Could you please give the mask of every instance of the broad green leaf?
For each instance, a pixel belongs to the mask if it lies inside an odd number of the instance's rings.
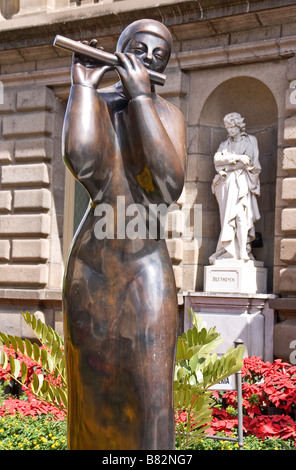
[[[47,360],[47,364],[49,372],[52,373],[54,370],[54,364],[51,357],[48,354]]]
[[[189,349],[187,345],[186,339],[179,337],[177,342],[176,353],[176,362],[179,363],[183,360],[189,359],[192,357],[192,353]]]
[[[9,355],[9,359],[11,375],[17,379],[20,371],[20,364],[19,360],[15,359],[12,355]]]
[[[0,332],[0,336],[1,340],[9,350],[10,347],[10,342],[8,338],[5,334]]]
[[[43,374],[35,374],[34,372],[33,376],[32,387],[33,392],[37,395],[39,392],[42,386],[44,379],[44,378]]]
[[[21,377],[22,383],[26,383],[25,382],[27,378],[28,370],[25,362],[23,361],[21,364]]]
[[[37,375],[34,373],[32,377],[32,380],[31,385],[33,393],[37,393],[39,383]]]
[[[17,343],[19,349],[22,354],[24,354],[25,350],[25,346],[24,342],[20,337],[16,336],[15,339]]]
[[[198,384],[197,383],[196,379],[194,375],[191,375],[189,378],[189,384],[194,386],[194,385]]]
[[[33,314],[31,317],[31,326],[33,330],[36,330],[37,322],[36,318]]]
[[[49,348],[51,348],[52,345],[54,340],[54,336],[51,331],[51,330],[48,329],[46,335],[46,340],[43,342],[47,341],[46,342]]]
[[[38,374],[38,384],[39,382],[38,389],[38,393],[42,387],[44,380],[44,376],[42,374]]]
[[[40,339],[41,343],[45,345],[46,343],[47,345],[47,341],[48,327],[45,323],[41,322],[41,332],[39,338],[40,336]]]
[[[60,349],[58,342],[54,340],[52,343],[50,350],[50,353],[53,358],[54,358],[58,349]]]
[[[44,397],[47,397],[49,388],[49,384],[47,380],[44,380],[40,391]]]
[[[55,395],[54,393],[51,385],[49,385],[48,392],[47,392],[49,396],[52,403],[54,404],[55,400]]]
[[[58,391],[58,389],[55,389],[52,387],[54,395],[54,396],[56,400],[59,405],[63,404],[62,401],[62,399]]]
[[[0,348],[0,363],[3,369],[6,370],[8,363],[8,359],[7,355],[3,349],[2,345]]]
[[[26,348],[27,356],[31,358],[32,357],[33,347],[31,342],[27,339],[24,339]]]
[[[199,363],[199,358],[197,354],[193,355],[189,361],[189,365],[191,370],[194,371],[195,371]]]
[[[55,356],[55,358],[56,362],[60,361],[63,355],[63,353],[62,349],[59,348],[56,353]]]
[[[43,323],[39,318],[36,323],[36,327],[35,330],[36,334],[40,340],[41,337],[42,339],[43,329]]]
[[[16,353],[18,350],[18,346],[15,338],[13,338],[15,337],[11,335],[7,335],[8,338],[12,346]]]
[[[63,389],[61,388],[56,387],[56,392],[57,390],[60,395],[61,399],[64,405],[67,406],[67,395]]]
[[[33,343],[33,356],[36,362],[39,362],[40,358],[40,350],[38,345],[36,344],[38,343]]]
[[[48,358],[48,354],[46,350],[45,349],[41,349],[40,351],[41,361],[42,365],[45,366],[46,366],[46,365]]]
[[[32,324],[31,323],[31,316],[29,312],[25,312],[24,314],[23,312],[23,317],[28,325]]]

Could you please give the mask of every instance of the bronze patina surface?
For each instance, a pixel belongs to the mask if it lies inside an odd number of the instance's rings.
[[[120,64],[116,68],[120,81],[109,88],[98,88],[103,77],[111,67],[90,61],[81,56],[73,56],[72,85],[64,123],[63,140],[63,152],[66,165],[88,192],[91,203],[74,237],[64,275],[63,304],[65,328],[65,348],[69,395],[68,424],[68,449],[103,449],[107,450],[174,449],[173,381],[175,348],[177,331],[177,300],[174,276],[165,241],[162,237],[145,237],[132,239],[127,236],[117,236],[117,218],[133,204],[141,204],[148,213],[150,204],[170,204],[178,199],[183,189],[186,151],[184,119],[180,111],[157,95],[147,73],[147,68],[162,73],[170,56],[171,40],[169,32],[165,26],[153,20],[139,20],[125,29],[119,39],[116,53]],[[96,230],[98,219],[96,209],[103,204],[113,208],[115,236],[98,237]],[[125,204],[118,210],[118,196]],[[95,40],[89,44],[96,48]]]

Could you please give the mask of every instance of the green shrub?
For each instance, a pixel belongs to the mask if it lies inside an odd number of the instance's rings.
[[[56,418],[50,415],[41,415],[37,417],[27,416],[22,416],[21,414],[13,415],[7,415],[0,418],[0,450],[62,450],[66,449],[66,421],[57,420]]]
[[[269,438],[262,440],[253,435],[248,436],[244,437],[243,449],[246,450],[295,450],[294,440],[290,439],[285,441],[280,439],[273,439]],[[238,443],[224,440],[220,439],[204,438],[199,438],[191,448],[193,450],[239,450]]]

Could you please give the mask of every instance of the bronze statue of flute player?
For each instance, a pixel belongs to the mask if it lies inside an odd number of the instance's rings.
[[[68,381],[68,449],[113,450],[174,449],[174,424],[173,391],[174,358],[177,330],[177,297],[174,277],[165,239],[161,237],[145,237],[111,236],[97,237],[95,227],[98,219],[96,209],[109,206],[113,209],[115,230],[121,213],[118,209],[118,196],[124,201],[123,212],[133,204],[139,204],[148,211],[151,204],[164,204],[168,206],[180,197],[184,181],[186,150],[184,118],[179,110],[156,94],[153,76],[150,82],[149,73],[163,74],[170,56],[173,41],[168,30],[162,23],[150,19],[135,21],[123,31],[118,40],[115,65],[111,65],[86,57],[85,52],[73,54],[72,83],[63,129],[63,154],[66,165],[88,192],[91,203],[73,240],[65,271],[63,291],[63,306],[65,329],[65,351]],[[104,76],[111,68],[117,71],[119,82],[110,87],[98,88]],[[86,47],[96,49],[96,41],[92,41]]]

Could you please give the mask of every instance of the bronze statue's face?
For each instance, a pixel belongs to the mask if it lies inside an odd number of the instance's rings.
[[[170,54],[170,48],[167,42],[163,39],[157,36],[150,33],[140,32],[135,34],[131,40],[128,43],[124,50],[125,53],[131,53],[135,55],[145,66],[145,67],[158,72],[163,72],[167,64]]]

